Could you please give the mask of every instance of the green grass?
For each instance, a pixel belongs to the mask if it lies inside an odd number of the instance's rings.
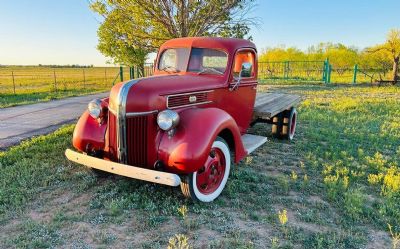
[[[63,152],[70,144],[73,126],[66,126],[52,134],[33,139],[0,154],[0,221],[2,228],[0,235],[0,247],[44,248],[49,247],[102,247],[165,248],[177,234],[183,234],[194,247],[219,248],[299,248],[382,248],[392,246],[387,223],[391,224],[395,233],[400,231],[400,87],[311,86],[299,85],[274,86],[272,90],[302,94],[305,98],[299,109],[299,122],[296,140],[292,143],[272,139],[236,166],[221,197],[211,204],[199,204],[184,199],[179,189],[117,177],[99,179],[84,167],[70,163],[63,157]],[[270,127],[258,124],[249,131],[255,134],[270,136]],[[287,223],[282,224],[278,217],[278,211],[287,210]],[[187,214],[180,211],[184,205],[188,208]]]

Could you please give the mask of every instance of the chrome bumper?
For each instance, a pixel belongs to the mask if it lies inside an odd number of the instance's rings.
[[[65,152],[66,157],[71,161],[81,164],[88,167],[97,169],[115,174],[146,181],[161,184],[172,186],[176,186],[180,185],[181,181],[179,176],[175,174],[157,171],[138,167],[123,164],[105,160],[97,158],[80,153],[67,149]]]

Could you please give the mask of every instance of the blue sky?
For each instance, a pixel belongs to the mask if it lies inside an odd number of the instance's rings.
[[[304,49],[311,45],[321,42],[339,42],[349,45],[353,45],[361,48],[383,42],[387,31],[391,28],[400,28],[400,0],[363,1],[359,0],[340,0],[332,1],[310,0],[258,0],[258,5],[251,15],[259,18],[261,23],[259,28],[254,28],[251,32],[258,49],[279,45],[294,46]],[[20,64],[24,65],[33,64],[84,64],[105,65],[106,59],[96,50],[97,38],[96,34],[99,23],[94,14],[89,10],[86,0],[2,0],[0,4],[0,64]]]

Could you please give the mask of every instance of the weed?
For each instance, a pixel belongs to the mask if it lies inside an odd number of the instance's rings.
[[[271,248],[275,249],[279,247],[279,239],[276,237],[274,237],[270,239],[271,243]]]
[[[186,205],[182,205],[182,206],[178,208],[178,212],[180,216],[184,219],[186,219],[186,216],[188,209]]]
[[[286,226],[285,225],[288,221],[287,212],[285,208],[284,210],[280,211],[278,211],[278,215],[279,221],[282,226]]]
[[[187,236],[183,234],[177,234],[170,238],[168,244],[168,249],[188,249],[193,247],[189,244],[189,240]]]
[[[296,181],[298,177],[298,176],[295,171],[292,170],[291,173],[291,179],[294,181]]]
[[[399,244],[400,240],[400,233],[393,232],[392,227],[389,223],[388,225],[387,223],[389,230],[392,240],[392,247],[393,249],[397,249],[397,245]]]

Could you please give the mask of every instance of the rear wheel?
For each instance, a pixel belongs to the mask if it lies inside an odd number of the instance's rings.
[[[284,124],[282,130],[282,134],[283,138],[288,140],[291,141],[294,139],[297,123],[297,112],[295,108],[294,107],[287,111],[285,113]]]
[[[297,122],[297,113],[296,108],[293,107],[289,110],[287,110],[281,113],[274,117],[273,116],[272,129],[272,135],[277,138],[282,139],[286,139],[290,141],[292,141],[294,138]]]
[[[197,171],[183,177],[182,176],[181,189],[185,196],[197,201],[206,202],[210,202],[217,198],[221,193],[225,186],[229,176],[231,161],[231,154],[228,146],[224,139],[218,137],[213,143],[211,150],[204,166]]]

